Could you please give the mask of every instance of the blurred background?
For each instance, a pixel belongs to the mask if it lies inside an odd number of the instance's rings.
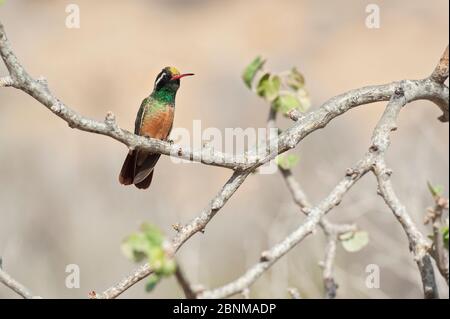
[[[114,112],[121,127],[132,130],[136,113],[142,99],[151,92],[156,74],[166,65],[173,65],[185,72],[193,72],[197,75],[184,81],[177,97],[177,109],[174,127],[192,130],[193,120],[201,120],[202,128],[265,127],[268,105],[245,87],[240,77],[245,66],[259,53],[268,59],[267,68],[274,71],[286,70],[295,65],[304,73],[314,109],[332,96],[354,88],[397,80],[422,78],[430,74],[448,42],[448,0],[426,2],[418,0],[374,1],[349,0],[341,1],[205,1],[201,0],[127,1],[45,1],[5,0],[0,6],[0,16],[17,56],[33,76],[45,76],[53,93],[68,105],[87,116],[101,120],[109,110]],[[122,255],[120,245],[124,237],[137,229],[143,221],[149,221],[162,229],[169,238],[174,234],[171,224],[185,223],[199,214],[230,176],[230,170],[196,164],[175,164],[163,156],[156,168],[152,186],[146,191],[118,185],[118,174],[127,151],[125,146],[109,138],[73,130],[29,96],[15,89],[3,88],[0,92],[0,251],[5,270],[42,297],[87,298],[89,290],[102,291],[130,273],[136,266]],[[192,282],[213,288],[235,279],[257,261],[261,252],[279,241],[301,224],[303,219],[279,174],[251,176],[207,227],[205,234],[196,235],[182,247],[177,259]],[[370,244],[358,253],[348,253],[339,245],[335,269],[339,298],[422,298],[419,275],[403,231],[376,191],[375,178],[369,174],[354,187],[339,206],[328,215],[331,221],[354,222],[370,233]],[[441,112],[432,103],[420,101],[409,104],[402,113],[387,160],[394,172],[393,182],[400,198],[425,234],[431,233],[423,224],[424,211],[433,203],[426,186],[427,180],[443,186],[448,197],[449,176],[448,125],[436,121]],[[324,197],[368,148],[372,130],[386,103],[377,103],[353,110],[306,138],[294,151],[301,159],[294,171],[313,204]],[[252,286],[251,296],[257,298],[288,298],[286,287],[297,287],[304,298],[321,298],[323,293],[319,261],[323,258],[325,243],[323,234],[319,231],[295,248]],[[162,298],[183,296],[174,279],[166,279],[150,295],[144,292],[144,281],[127,291],[122,298]],[[80,265],[81,288],[68,290],[65,285],[67,264]],[[81,21],[80,29],[67,29],[65,7],[71,3],[79,5]],[[367,3],[380,5],[380,29],[368,29],[365,24]],[[365,268],[369,263],[380,266],[380,289],[367,289]],[[0,285],[0,298],[17,297],[11,291]],[[448,297],[448,289],[437,273],[442,297]],[[7,75],[5,67],[0,62],[0,75]],[[282,119],[278,124],[284,128],[291,124]]]

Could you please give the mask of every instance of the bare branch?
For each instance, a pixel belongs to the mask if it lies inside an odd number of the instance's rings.
[[[430,243],[419,231],[407,212],[405,207],[399,200],[393,189],[390,179],[390,172],[385,165],[384,160],[381,159],[377,161],[374,167],[374,172],[377,178],[379,187],[379,193],[383,198],[394,214],[395,216],[402,226],[409,240],[410,248],[413,252],[414,258],[419,268],[421,274],[425,299],[426,298],[438,298],[438,292],[435,280],[433,267],[428,252],[431,247]]]
[[[245,171],[236,171],[206,208],[202,211],[200,215],[184,226],[179,226],[177,235],[173,238],[170,246],[168,250],[169,255],[173,256],[180,247],[191,237],[198,232],[203,232],[207,224],[224,205],[245,180],[249,173]],[[109,288],[101,294],[97,294],[95,298],[102,298],[109,299],[118,297],[121,294],[139,281],[151,274],[153,271],[147,263],[138,268],[130,275],[121,280],[119,283]]]
[[[448,78],[449,74],[449,51],[448,46],[447,46],[439,62],[430,77],[430,79],[434,81],[442,84]]]
[[[413,223],[393,191],[389,179],[390,171],[386,169],[384,162],[384,153],[389,145],[389,132],[395,129],[395,120],[402,106],[411,101],[422,99],[434,102],[444,113],[439,120],[448,122],[449,94],[448,87],[442,83],[448,75],[448,50],[444,54],[438,66],[430,77],[422,80],[407,80],[382,85],[365,87],[351,91],[335,97],[326,102],[318,109],[303,115],[293,113],[289,116],[296,121],[294,125],[269,142],[269,145],[277,145],[277,148],[261,157],[256,147],[247,153],[237,156],[215,151],[194,150],[162,141],[135,135],[118,127],[114,115],[109,112],[104,121],[88,119],[70,108],[51,93],[46,82],[41,79],[33,79],[19,62],[14,54],[8,41],[2,24],[0,22],[0,54],[9,72],[9,76],[0,78],[0,87],[11,86],[29,94],[72,127],[84,131],[108,136],[126,145],[131,149],[136,148],[211,165],[233,169],[234,173],[221,190],[199,216],[184,226],[179,226],[177,235],[172,240],[169,250],[171,257],[191,237],[198,232],[203,232],[207,224],[225,204],[253,170],[275,158],[279,154],[295,147],[300,141],[311,133],[324,127],[333,119],[358,106],[375,102],[391,100],[374,133],[370,150],[344,178],[323,201],[313,208],[306,209],[304,199],[298,198],[298,203],[307,214],[305,222],[281,242],[262,254],[261,260],[237,280],[221,288],[200,293],[200,297],[226,297],[245,290],[267,269],[320,225],[324,223],[323,216],[334,207],[338,205],[348,190],[363,176],[372,169],[377,177],[381,194],[402,225],[406,232],[422,275],[425,294],[428,298],[438,296],[435,287],[433,269],[427,252],[429,244]],[[100,298],[115,298],[140,280],[152,273],[151,267],[146,263],[117,284],[95,297]]]
[[[333,266],[336,253],[337,238],[336,235],[329,235],[327,241],[325,252],[325,258],[322,265],[323,267],[323,276],[325,295],[325,299],[333,299],[336,297],[336,293],[338,286],[334,280],[333,271]]]
[[[211,150],[204,152],[200,150],[191,151],[188,147],[173,145],[167,142],[135,135],[114,125],[86,118],[70,108],[52,94],[45,83],[39,80],[34,80],[24,69],[14,54],[8,41],[3,27],[0,22],[0,53],[14,81],[14,87],[27,93],[49,109],[53,113],[68,123],[70,127],[84,131],[108,136],[126,145],[132,149],[137,148],[201,163],[208,165],[245,170],[250,168],[254,169],[268,162],[277,155],[294,147],[306,136],[312,132],[327,125],[332,119],[359,105],[389,100],[397,84],[393,83],[376,86],[371,86],[353,90],[329,100],[318,110],[310,112],[297,122],[291,129],[287,130],[275,141],[271,141],[269,145],[279,145],[278,149],[268,155],[261,157],[256,148],[243,155],[237,156]],[[438,83],[425,79],[425,80],[404,81],[414,99],[426,99],[432,101],[442,108],[448,108],[448,88]]]
[[[175,277],[177,281],[182,289],[187,299],[195,299],[196,297],[196,293],[182,270],[179,264],[177,264],[177,268],[175,273]]]
[[[30,299],[35,298],[28,288],[27,288],[16,280],[3,270],[0,267],[0,282],[11,289],[12,290],[25,299]]]
[[[392,171],[387,169],[384,158],[385,153],[390,144],[390,132],[396,130],[396,120],[402,108],[407,102],[405,96],[403,87],[399,87],[391,99],[383,115],[374,132],[372,139],[372,144],[370,151],[374,153],[376,159],[373,167],[373,171],[376,176],[378,183],[379,192],[402,226],[408,238],[413,255],[421,273],[425,298],[438,298],[438,293],[434,275],[434,271],[428,253],[431,246],[429,240],[419,231],[406,210],[405,206],[400,202],[393,189],[390,179]]]
[[[9,87],[14,85],[14,83],[13,79],[9,76],[4,76],[6,77],[0,77],[0,87]]]
[[[326,218],[322,217],[319,223],[327,238],[327,244],[325,256],[325,260],[322,264],[323,268],[323,275],[325,295],[326,299],[335,298],[338,286],[333,277],[333,266],[336,250],[336,246],[337,236],[342,233],[356,229],[355,225],[336,225],[328,222]],[[306,195],[290,169],[285,169],[279,166],[279,170],[283,177],[295,203],[297,204],[301,211],[307,215],[311,207]],[[268,128],[272,128],[276,126],[275,122],[277,113],[271,107],[269,114],[267,125]],[[301,113],[295,109],[289,112],[289,117],[296,122],[301,117]]]
[[[322,276],[324,284],[325,296],[326,299],[335,299],[338,287],[334,277],[333,271],[337,245],[338,240],[338,236],[344,233],[352,231],[356,231],[356,226],[352,224],[347,224],[339,225],[330,223],[326,220],[322,219],[321,225],[323,229],[327,239],[327,243],[325,249],[325,256],[324,260],[321,264],[323,268]]]
[[[322,217],[319,224],[323,230],[327,239],[327,244],[325,250],[325,258],[322,264],[323,270],[323,277],[325,294],[325,298],[329,299],[331,298],[335,298],[338,286],[335,281],[333,275],[333,266],[336,250],[336,246],[338,235],[347,232],[356,230],[356,226],[347,224],[335,224],[331,223],[324,217]],[[290,170],[280,168],[281,173],[295,202],[305,214],[309,213],[311,206],[305,194],[297,180],[295,178]]]
[[[415,96],[409,93],[407,99],[406,96],[404,86],[410,88],[407,82],[403,81],[394,89],[391,101],[388,105],[382,117],[374,131],[372,139],[372,145],[361,161],[354,168],[347,172],[345,178],[336,187],[329,196],[313,209],[307,210],[308,217],[301,226],[280,243],[262,254],[260,262],[253,266],[243,275],[234,281],[222,287],[209,291],[205,291],[198,296],[201,298],[222,298],[230,296],[239,292],[248,287],[265,271],[275,262],[313,231],[320,222],[322,217],[330,210],[339,204],[343,197],[353,184],[375,166],[378,161],[382,160],[385,152],[390,144],[389,132],[396,130],[395,120],[401,109],[407,102],[415,99]],[[422,259],[420,264],[418,263],[422,276],[425,287],[434,277],[430,275],[430,269],[426,259]],[[305,201],[304,195],[294,193],[295,197],[300,205],[304,205]],[[417,91],[412,91],[416,94],[422,94]],[[409,228],[413,227],[409,224]]]
[[[439,62],[430,77],[430,80],[443,85],[445,81],[449,75],[449,50],[447,46]],[[438,102],[438,105],[441,109],[443,111],[443,115],[438,119],[444,122],[449,122],[449,107],[448,103],[440,104]]]
[[[250,289],[246,288],[241,292],[243,299],[250,299]]]
[[[433,233],[433,244],[430,253],[436,263],[437,267],[439,271],[446,281],[448,286],[449,280],[449,256],[448,251],[445,247],[444,242],[442,231],[444,224],[442,220],[444,215],[444,212],[449,209],[449,199],[437,194],[433,196],[435,203],[433,208],[429,208],[425,219],[425,225],[431,222]]]
[[[302,299],[300,294],[297,288],[288,288],[288,292],[292,299]]]
[[[310,210],[305,220],[295,231],[290,234],[282,241],[268,250],[262,253],[260,261],[245,272],[242,276],[230,283],[222,287],[200,293],[198,298],[224,298],[240,292],[252,284],[269,268],[278,260],[288,252],[306,237],[313,232],[323,216],[333,208],[339,204],[346,193],[357,181],[369,171],[372,165],[371,155],[369,154],[356,164],[354,171],[359,173],[349,176],[345,176],[324,200]]]

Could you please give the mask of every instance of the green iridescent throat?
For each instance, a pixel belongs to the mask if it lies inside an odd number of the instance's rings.
[[[158,101],[167,104],[174,104],[175,100],[176,91],[170,88],[162,88],[158,90],[153,92],[152,95],[153,98]]]

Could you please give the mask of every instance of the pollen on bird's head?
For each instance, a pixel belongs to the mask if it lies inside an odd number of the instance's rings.
[[[191,73],[187,73],[181,74],[176,68],[172,67],[165,67],[158,75],[156,78],[155,82],[154,91],[156,91],[160,90],[164,88],[164,89],[176,92],[178,89],[180,85],[180,79],[187,76],[191,76],[195,74]]]
[[[180,73],[176,68],[168,66],[168,67],[163,68],[163,69],[156,77],[154,90],[158,91],[162,89],[163,88],[171,89],[176,91],[178,88],[180,83],[179,79],[177,80],[172,81],[174,76],[176,76],[180,75]]]
[[[167,70],[172,76],[176,75],[180,75],[180,74],[179,70],[174,67],[169,67],[171,66],[165,68],[165,70]]]

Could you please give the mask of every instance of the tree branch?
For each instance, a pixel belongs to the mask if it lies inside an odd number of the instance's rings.
[[[378,182],[378,188],[380,196],[382,196],[386,203],[402,226],[408,238],[413,255],[421,273],[424,293],[425,298],[438,298],[438,293],[434,275],[434,271],[428,253],[431,246],[429,241],[418,229],[407,212],[405,207],[399,200],[394,191],[390,179],[392,174],[391,170],[387,169],[384,158],[385,153],[391,142],[389,133],[397,129],[396,120],[403,106],[407,104],[404,88],[400,86],[391,99],[382,117],[373,134],[371,150],[375,156],[375,161],[373,166],[373,170]]]
[[[442,84],[442,86],[449,75],[449,50],[447,46],[440,60],[430,77],[430,80],[436,83]],[[449,106],[447,101],[447,104],[443,103],[438,105],[441,109],[443,111],[443,115],[438,119],[444,122],[449,122]]]
[[[449,280],[449,256],[448,251],[445,247],[444,242],[442,231],[444,224],[442,220],[445,211],[449,209],[449,199],[445,198],[438,194],[433,194],[433,198],[435,202],[434,207],[430,208],[427,213],[425,220],[425,224],[431,223],[433,232],[433,244],[430,253],[436,263],[437,267],[439,271],[446,281],[448,286]]]
[[[175,277],[178,283],[182,289],[187,299],[195,299],[197,294],[188,280],[181,268],[179,264],[177,264],[176,272],[175,273]]]
[[[242,276],[230,283],[222,287],[200,293],[198,298],[224,298],[240,292],[252,284],[269,268],[278,260],[288,252],[306,237],[313,232],[323,216],[333,208],[339,204],[346,193],[356,182],[370,170],[372,164],[370,156],[365,156],[355,167],[354,171],[358,172],[351,176],[345,176],[324,200],[310,210],[305,220],[295,231],[290,234],[283,240],[268,250],[262,253],[260,261],[245,272]]]
[[[292,299],[302,299],[300,294],[297,288],[288,288],[288,292]]]
[[[325,298],[330,299],[335,298],[338,286],[335,281],[333,275],[333,265],[335,256],[337,236],[345,232],[351,231],[356,229],[355,225],[339,225],[328,222],[326,218],[322,217],[319,223],[327,238],[327,245],[325,255],[325,259],[322,264],[323,268],[323,277],[325,294]],[[303,213],[308,214],[311,207],[306,195],[290,169],[285,169],[279,166],[279,170],[289,190],[294,201]],[[267,124],[268,128],[275,128],[276,114],[271,106]],[[300,113],[294,109],[288,116],[296,122],[300,117]]]
[[[424,297],[428,299],[439,297],[432,264],[428,252],[430,250],[431,246],[430,242],[421,234],[407,212],[405,207],[399,200],[393,189],[390,179],[391,172],[386,167],[384,160],[380,159],[374,166],[374,172],[377,178],[379,187],[379,193],[383,198],[394,214],[395,216],[402,226],[409,240],[410,249],[413,253],[413,255],[421,274],[424,293]]]
[[[195,218],[186,225],[177,227],[178,234],[172,239],[170,247],[168,247],[168,252],[169,256],[174,256],[177,250],[191,237],[198,232],[203,232],[207,224],[224,205],[245,180],[249,173],[248,171],[236,171],[210,203],[201,213],[199,217]],[[147,262],[138,268],[130,275],[121,280],[119,283],[109,288],[102,293],[96,295],[96,298],[109,299],[117,297],[129,288],[152,273],[153,271]]]
[[[323,275],[322,275],[324,283],[325,297],[327,299],[334,299],[336,296],[336,292],[339,286],[337,285],[333,275],[333,266],[336,253],[337,237],[335,234],[331,234],[326,237],[328,237],[326,246],[325,251],[325,258],[322,264],[323,268]]]
[[[336,249],[339,235],[352,231],[356,231],[356,226],[351,224],[338,225],[329,223],[326,219],[322,219],[321,224],[327,239],[327,243],[325,249],[325,257],[322,263],[323,270],[322,275],[324,284],[325,296],[326,299],[335,299],[338,287],[338,286],[334,278],[333,272],[335,256],[336,256]]]
[[[0,282],[12,290],[25,299],[28,299],[37,298],[39,297],[34,297],[30,290],[23,285],[17,281],[6,272],[0,268]]]
[[[9,87],[14,85],[14,83],[13,79],[9,76],[4,76],[6,77],[0,77],[0,87]]]
[[[448,77],[449,75],[449,50],[448,45],[445,50],[440,59],[439,63],[438,63],[430,77],[432,81],[443,84]]]
[[[269,141],[269,145],[277,145],[276,149],[261,157],[256,147],[247,153],[236,156],[216,151],[191,150],[188,148],[158,140],[135,135],[118,127],[114,115],[109,112],[104,121],[96,121],[85,117],[70,108],[52,94],[45,80],[32,78],[26,71],[15,56],[8,41],[2,24],[0,22],[0,54],[9,72],[9,76],[0,79],[1,86],[11,86],[29,94],[72,127],[84,131],[108,136],[126,145],[131,149],[136,148],[211,165],[233,169],[234,173],[224,186],[198,217],[179,229],[169,248],[172,255],[194,234],[203,230],[216,213],[220,210],[253,170],[273,159],[278,155],[294,147],[304,138],[313,132],[326,126],[330,121],[355,107],[375,102],[391,100],[382,119],[377,127],[370,150],[321,203],[307,211],[306,221],[282,241],[263,254],[260,261],[237,280],[221,288],[201,293],[201,297],[224,297],[245,290],[268,268],[314,230],[326,213],[339,204],[346,192],[363,176],[372,168],[377,177],[381,193],[401,223],[414,246],[414,250],[423,279],[425,294],[435,296],[433,284],[434,277],[426,251],[426,241],[412,223],[393,192],[388,176],[390,172],[385,168],[383,154],[389,143],[388,133],[395,128],[390,121],[385,120],[393,114],[395,119],[402,105],[415,100],[424,99],[434,102],[443,112],[440,120],[448,123],[449,94],[448,87],[442,83],[448,75],[448,50],[444,54],[438,66],[430,77],[422,80],[407,80],[352,90],[328,100],[319,109],[300,115],[292,114],[295,124],[275,138]],[[115,298],[137,282],[152,273],[150,266],[145,264],[117,284],[96,297],[101,298]],[[391,99],[401,99],[399,104]]]
[[[401,109],[407,102],[415,99],[414,95],[408,94],[408,100],[406,97],[404,85],[410,86],[405,82],[401,82],[394,91],[390,101],[385,110],[373,133],[371,146],[361,161],[357,164],[355,168],[348,170],[345,177],[336,187],[328,197],[317,206],[311,210],[307,209],[306,212],[308,216],[303,224],[280,243],[263,253],[260,262],[253,266],[244,274],[234,281],[222,287],[207,291],[202,292],[199,296],[201,298],[222,298],[230,296],[239,292],[248,287],[274,263],[313,231],[320,222],[322,217],[334,207],[338,205],[346,193],[354,184],[358,180],[370,170],[375,170],[374,168],[384,157],[385,152],[390,144],[389,134],[396,129],[395,121]],[[429,295],[428,289],[434,282],[433,268],[430,269],[429,259],[421,258],[418,264],[422,277],[424,288],[425,296]],[[416,235],[414,243],[418,249],[420,243],[418,239],[425,240],[421,234],[417,230],[413,224],[407,223],[407,232],[412,232]],[[297,192],[293,192],[297,195],[300,205],[307,203],[304,194]],[[403,214],[401,221],[405,221],[408,216]],[[384,182],[380,187],[386,185]],[[421,94],[416,91],[415,94]],[[298,120],[302,121],[303,117]],[[436,293],[435,289],[432,293]]]
[[[171,144],[167,142],[135,135],[118,127],[114,117],[111,113],[106,120],[102,122],[86,118],[70,108],[52,94],[43,79],[35,80],[27,73],[14,54],[8,41],[2,24],[0,22],[0,53],[14,81],[14,87],[28,94],[45,106],[52,112],[68,123],[70,127],[84,131],[108,136],[126,145],[131,149],[140,149],[210,165],[234,169],[246,170],[250,168],[254,169],[266,163],[277,155],[294,147],[306,136],[317,129],[325,127],[332,119],[359,105],[389,100],[397,84],[393,83],[376,86],[370,86],[350,91],[346,93],[331,99],[320,108],[307,114],[290,129],[285,131],[280,137],[270,141],[269,145],[279,145],[276,150],[265,156],[261,156],[256,148],[249,152],[238,156],[215,151],[210,149],[206,151],[198,150],[192,151],[187,147]],[[448,110],[448,87],[427,79],[406,81],[405,85],[415,99],[426,99],[434,102],[440,107]]]

